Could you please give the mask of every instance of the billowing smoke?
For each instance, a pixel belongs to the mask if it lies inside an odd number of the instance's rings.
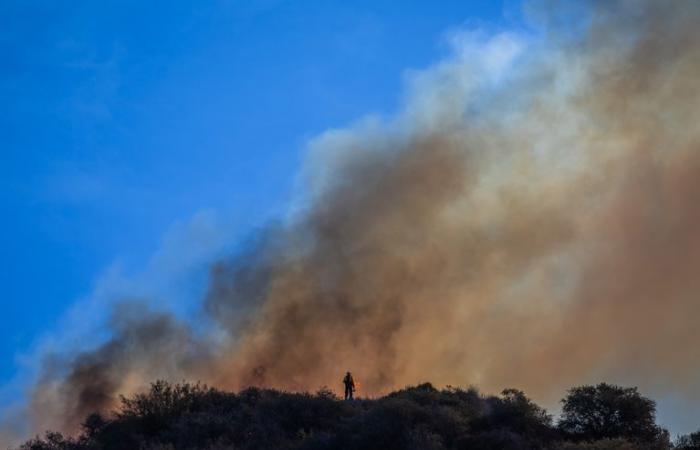
[[[366,396],[426,379],[438,384],[476,384],[488,392],[511,386],[521,388],[538,400],[552,405],[570,385],[603,380],[638,386],[651,396],[680,395],[694,400],[700,392],[700,326],[700,26],[700,1],[660,1],[595,2],[574,12],[553,4],[527,7],[535,29],[517,34],[453,33],[454,57],[430,69],[412,74],[404,108],[392,120],[368,119],[349,129],[330,131],[312,141],[305,175],[307,194],[287,223],[266,228],[241,253],[214,264],[201,320],[192,327],[164,314],[145,313],[132,303],[116,311],[113,338],[98,349],[47,364],[32,396],[32,415],[36,428],[75,429],[84,413],[112,408],[118,395],[139,389],[155,377],[196,379],[229,389],[254,384],[297,390],[336,387],[345,370],[355,373]]]

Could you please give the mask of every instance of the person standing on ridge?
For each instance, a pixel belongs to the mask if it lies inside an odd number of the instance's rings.
[[[351,373],[348,371],[345,376],[343,380],[343,382],[345,386],[345,400],[349,400],[348,399],[352,400],[353,398],[353,394],[355,390],[355,383]]]

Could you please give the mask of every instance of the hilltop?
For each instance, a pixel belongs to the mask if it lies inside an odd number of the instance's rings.
[[[655,403],[639,394],[637,389],[604,384],[572,388],[564,399],[562,416],[556,420],[522,392],[514,389],[504,390],[500,396],[483,395],[474,388],[453,388],[437,389],[428,383],[406,388],[375,399],[342,400],[329,390],[323,389],[315,393],[291,393],[271,389],[249,388],[237,393],[226,392],[198,384],[174,384],[158,381],[152,384],[149,391],[121,400],[121,406],[107,418],[95,413],[86,418],[80,436],[70,438],[54,432],[33,439],[20,446],[21,450],[166,450],[189,449],[228,450],[300,449],[307,450],[334,449],[416,449],[427,450],[450,449],[669,449],[700,449],[700,433],[679,437],[672,446],[668,432],[655,424]]]

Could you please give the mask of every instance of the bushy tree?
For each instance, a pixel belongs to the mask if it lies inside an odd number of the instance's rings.
[[[625,438],[639,443],[668,445],[668,433],[655,424],[655,402],[641,395],[636,388],[626,388],[610,384],[602,383],[594,386],[591,385],[576,387],[569,390],[566,397],[562,400],[563,406],[562,416],[559,424],[559,428],[574,438],[591,441],[605,439]]]

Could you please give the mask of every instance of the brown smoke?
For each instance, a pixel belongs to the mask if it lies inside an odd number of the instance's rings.
[[[68,367],[47,369],[32,398],[37,425],[73,429],[85,411],[113,407],[116,394],[138,389],[153,377],[193,378],[232,389],[253,383],[298,390],[337,385],[345,370],[352,370],[361,381],[365,396],[426,379],[438,384],[477,384],[488,391],[517,386],[541,401],[553,402],[570,386],[601,379],[636,386],[655,396],[677,393],[694,399],[700,390],[700,326],[700,111],[700,2],[690,2],[623,1],[591,3],[589,18],[570,17],[562,7],[536,14],[544,35],[496,81],[458,57],[420,75],[404,112],[392,122],[327,133],[314,142],[307,206],[286,225],[268,228],[240,255],[215,264],[204,308],[216,330],[202,337],[168,316],[120,317],[114,338],[100,349],[71,358]],[[561,20],[581,31],[563,32]]]

